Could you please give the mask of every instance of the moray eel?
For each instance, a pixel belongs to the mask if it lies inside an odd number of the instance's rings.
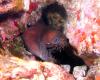
[[[26,47],[28,51],[32,53],[30,56],[34,55],[35,56],[40,59],[40,60],[53,62],[59,64],[69,64],[73,67],[79,65],[83,65],[85,64],[83,60],[74,54],[77,52],[75,48],[70,45],[69,41],[65,35],[63,33],[62,27],[63,29],[64,27],[63,23],[64,24],[67,18],[66,12],[63,6],[58,4],[59,3],[53,3],[55,4],[48,5],[48,6],[43,8],[42,15],[40,20],[38,20],[36,24],[32,24],[32,21],[29,22],[31,23],[28,23],[30,27],[23,33],[22,38],[24,42],[25,46]],[[61,20],[63,21],[60,21]]]
[[[48,5],[45,7],[43,7],[41,12],[42,14],[40,20],[36,22],[38,23],[34,24],[33,24],[32,20],[29,19],[28,24],[27,22],[27,26],[30,27],[23,33],[22,37],[23,41],[24,39],[25,47],[27,47],[28,52],[29,51],[38,58],[42,60],[47,61],[56,62],[56,60],[52,54],[51,53],[55,50],[59,50],[59,51],[66,46],[64,45],[67,44],[67,39],[63,33],[61,32],[63,32],[62,29],[64,22],[66,19],[66,12],[65,8],[61,5],[59,5],[56,1],[55,3]]]
[[[34,55],[42,60],[46,61],[50,61],[55,62],[55,61],[51,53],[52,51],[56,49],[60,50],[60,49],[64,48],[65,44],[67,44],[67,38],[60,32],[54,29],[49,26],[47,28],[47,24],[46,26],[40,19],[36,24],[31,27],[30,27],[23,33],[22,38],[24,40],[25,46],[28,48],[26,49],[32,53],[32,55]]]

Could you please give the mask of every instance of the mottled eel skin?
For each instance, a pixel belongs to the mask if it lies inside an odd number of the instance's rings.
[[[64,48],[67,43],[67,39],[61,32],[54,29],[49,26],[46,26],[40,19],[36,24],[29,28],[23,33],[22,37],[27,48],[32,54],[32,55],[36,55],[35,56],[40,58],[41,59],[45,61],[51,61],[55,62],[55,61],[51,53],[52,50],[55,49],[60,49]]]
[[[33,25],[32,22],[32,20],[30,20],[28,24],[29,24],[28,26],[29,28],[23,33],[22,38],[24,40],[25,46],[29,52],[30,51],[33,54],[29,56],[32,56],[33,55],[40,59],[44,61],[48,61],[53,62],[59,64],[70,64],[72,68],[73,67],[79,65],[83,65],[85,64],[83,60],[74,54],[78,52],[70,45],[70,44],[68,40],[63,33],[62,29],[63,27],[63,25],[67,17],[66,13],[63,6],[58,4],[59,3],[56,3],[52,4],[43,9],[42,13],[42,17],[41,18],[37,23]],[[53,21],[55,22],[52,22]]]
[[[47,6],[42,9],[42,15],[40,20],[35,24],[33,24],[32,20],[29,19],[28,23],[28,27],[29,27],[24,33],[22,37],[23,41],[24,39],[25,47],[27,47],[27,50],[31,52],[32,54],[33,55],[34,55],[42,60],[47,61],[57,62],[56,61],[56,60],[52,54],[53,51],[56,50],[60,51],[63,47],[64,48],[68,41],[67,40],[67,39],[63,33],[63,31],[61,30],[63,27],[64,22],[66,19],[66,12],[63,6],[58,4],[57,2],[54,3]]]

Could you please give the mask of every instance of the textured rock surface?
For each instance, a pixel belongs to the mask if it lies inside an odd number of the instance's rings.
[[[1,62],[0,69],[0,80],[24,80],[22,79],[27,80],[32,80],[30,79],[35,80],[75,80],[72,75],[67,72],[63,71],[65,70],[63,69],[59,66],[55,64],[47,62],[40,62],[28,59],[26,60],[25,58],[23,61],[23,59],[8,55],[9,54],[6,50],[6,53],[5,51],[0,49],[0,54],[6,54],[6,56],[2,55],[0,55],[0,64]]]

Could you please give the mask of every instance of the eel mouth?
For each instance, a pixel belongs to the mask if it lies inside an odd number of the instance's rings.
[[[57,51],[61,52],[64,48],[64,46],[54,44],[50,44],[46,46],[48,47],[47,48],[48,52],[52,53],[53,52]]]
[[[67,39],[64,37],[60,37],[62,38],[56,38],[56,41],[55,39],[53,43],[46,44],[46,46],[47,50],[51,53],[54,52],[58,51],[56,52],[61,52],[66,46],[67,48],[69,44]]]

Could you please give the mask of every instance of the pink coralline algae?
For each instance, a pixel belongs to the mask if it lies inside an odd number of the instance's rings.
[[[100,6],[98,5],[100,2],[99,0],[73,0],[69,2],[68,3],[67,12],[69,13],[68,16],[68,20],[66,24],[67,29],[66,29],[65,33],[66,31],[66,35],[69,39],[71,44],[76,47],[79,53],[79,55],[81,55],[85,53],[92,53],[96,55],[97,56],[99,56],[100,54],[100,30],[99,32],[100,28],[100,21],[99,17],[100,11]]]

